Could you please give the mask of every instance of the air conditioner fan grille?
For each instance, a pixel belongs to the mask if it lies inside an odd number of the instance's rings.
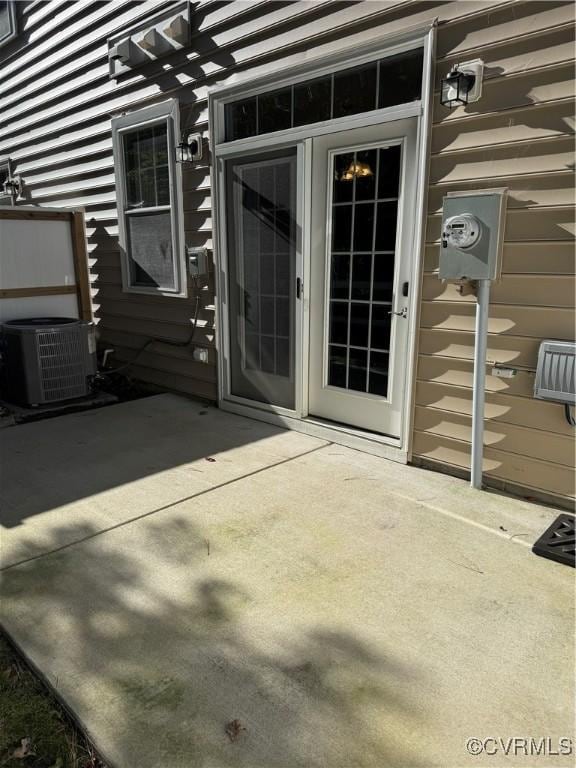
[[[76,327],[53,330],[37,331],[37,338],[38,361],[44,398],[47,402],[85,396],[86,386],[85,354],[83,344],[83,338]]]

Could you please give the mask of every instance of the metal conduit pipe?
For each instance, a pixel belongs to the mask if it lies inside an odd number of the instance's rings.
[[[490,280],[478,280],[477,287],[477,299],[475,325],[475,345],[473,383],[472,436],[471,461],[471,486],[478,489],[482,489],[483,463],[483,451],[486,367],[487,345],[488,318],[490,287]]]

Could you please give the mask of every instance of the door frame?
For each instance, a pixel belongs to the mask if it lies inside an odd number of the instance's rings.
[[[410,459],[414,398],[418,327],[422,276],[433,88],[433,65],[436,35],[436,19],[427,24],[388,36],[375,35],[364,44],[342,48],[341,44],[320,47],[318,55],[309,59],[305,65],[283,66],[256,79],[253,74],[233,75],[229,83],[211,88],[208,93],[210,145],[214,159],[210,169],[214,203],[213,247],[215,267],[216,346],[218,354],[218,403],[221,408],[383,455],[405,463]],[[417,137],[415,221],[415,241],[412,256],[408,320],[408,347],[402,430],[399,439],[328,424],[308,416],[309,299],[306,287],[310,285],[310,229],[312,153],[312,137],[407,118],[418,117]],[[230,391],[229,350],[229,322],[227,292],[227,244],[226,193],[224,167],[226,159],[275,151],[296,146],[299,175],[297,190],[297,216],[303,234],[297,250],[296,270],[304,282],[304,298],[296,306],[295,371],[296,378],[295,411],[234,396]],[[276,132],[271,134],[224,142],[224,107],[228,102],[292,84],[306,78],[320,77],[337,69],[347,68],[408,50],[418,45],[423,47],[422,97],[420,101]]]

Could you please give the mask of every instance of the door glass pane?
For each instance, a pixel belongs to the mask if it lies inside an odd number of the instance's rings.
[[[331,173],[333,184],[330,223],[332,234],[332,251],[330,260],[328,362],[328,385],[385,397],[388,392],[388,370],[391,328],[398,202],[401,170],[401,146],[370,148],[333,155]]]
[[[337,211],[338,215],[333,217],[332,224],[332,247],[334,251],[343,251],[348,252],[350,249],[352,229],[352,217],[353,209],[352,205],[338,206]]]
[[[292,409],[295,404],[294,375],[295,271],[298,231],[296,221],[296,156],[294,150],[259,157],[228,161],[226,172],[229,219],[228,223],[230,355],[231,394]]]
[[[389,349],[391,324],[390,305],[384,304],[374,303],[372,307],[371,328],[371,344],[376,349],[388,351]]]
[[[347,253],[336,253],[332,255],[331,274],[331,297],[337,299],[347,299],[349,295],[350,261],[350,255]]]
[[[332,301],[330,312],[330,334],[329,339],[331,343],[347,344],[348,338],[348,321],[349,307],[348,302]]]
[[[348,389],[364,392],[366,391],[367,369],[367,350],[363,349],[350,348],[349,353],[348,378]]]
[[[377,153],[376,149],[360,151],[356,153],[356,200],[369,200],[371,201],[375,199],[375,183],[376,175]]]
[[[353,241],[355,251],[372,251],[373,247],[374,227],[374,203],[357,203],[354,207],[354,234]]]
[[[353,185],[348,182],[353,178],[354,168],[354,153],[345,153],[337,155],[334,159],[333,188],[333,203],[348,203],[352,201]]]
[[[397,198],[400,173],[400,145],[380,149],[379,154],[378,189],[378,199]]]
[[[350,298],[354,299],[369,300],[370,296],[372,261],[372,254],[369,253],[353,254],[353,275]]]
[[[335,386],[343,388],[346,388],[347,368],[347,349],[345,346],[329,345],[329,381]]]
[[[370,358],[369,380],[368,391],[373,394],[386,396],[388,385],[388,376],[389,354],[373,351],[371,351]]]
[[[377,204],[376,216],[376,229],[375,248],[379,251],[393,251],[395,246],[397,218],[397,201],[387,201]]]
[[[392,298],[395,262],[392,254],[376,254],[374,258],[374,267],[372,287],[372,297],[374,301],[380,301],[391,302]]]
[[[368,347],[368,338],[370,307],[368,303],[359,303],[353,302],[351,306],[350,331],[350,344],[355,346]]]

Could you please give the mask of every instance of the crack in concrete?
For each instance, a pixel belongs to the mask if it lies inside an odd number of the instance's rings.
[[[53,549],[9,564],[0,568],[0,572],[4,572],[16,567],[51,555],[100,536],[179,505],[180,504],[223,488],[245,479],[290,462],[321,450],[331,445],[331,443],[326,443],[304,452],[258,469],[248,473],[182,498],[157,508],[128,519],[107,528],[102,529],[91,534]]]

